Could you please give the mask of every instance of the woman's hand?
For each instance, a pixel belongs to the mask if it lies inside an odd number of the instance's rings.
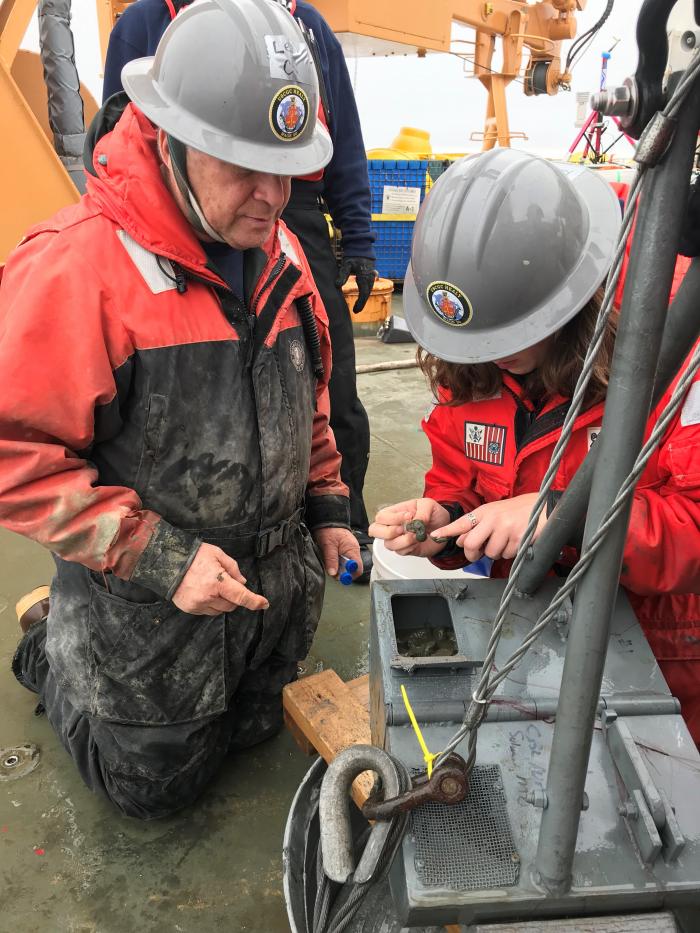
[[[504,559],[512,559],[515,555],[528,524],[534,503],[538,497],[538,493],[531,493],[484,504],[444,527],[437,528],[430,533],[436,537],[457,537],[456,544],[464,549],[465,555],[470,562],[475,562],[485,555],[493,560]],[[546,511],[542,510],[533,539],[538,537],[546,521]]]
[[[444,549],[444,543],[437,543],[429,537],[423,542],[418,541],[414,532],[406,531],[405,524],[412,521],[421,521],[429,534],[449,520],[449,514],[446,509],[434,500],[429,498],[418,498],[404,501],[384,508],[379,511],[369,529],[369,536],[385,540],[387,549],[404,556],[410,555],[428,557],[434,556]]]

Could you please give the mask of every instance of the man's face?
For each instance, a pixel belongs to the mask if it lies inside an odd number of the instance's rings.
[[[248,170],[220,160],[196,150],[187,148],[187,169],[191,188],[208,222],[230,246],[239,249],[247,249],[261,246],[266,240],[289,199],[291,178]],[[180,203],[179,191],[175,186],[173,192]]]

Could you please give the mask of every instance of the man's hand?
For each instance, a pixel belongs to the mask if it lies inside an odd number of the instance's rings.
[[[456,544],[464,549],[465,555],[470,562],[475,562],[485,555],[493,560],[514,558],[529,521],[532,509],[539,494],[531,493],[489,503],[480,506],[446,526],[437,528],[432,534],[437,537],[457,537]],[[546,511],[542,510],[533,539],[538,537],[546,521]]]
[[[364,307],[372,291],[377,275],[373,260],[362,257],[344,257],[339,264],[339,270],[336,285],[341,288],[351,274],[355,274],[358,291],[358,297],[352,309],[355,314],[360,312]]]
[[[255,611],[269,608],[269,602],[262,596],[254,593],[245,587],[246,579],[240,572],[237,562],[218,547],[203,543],[173,597],[173,603],[182,611],[193,614],[212,615],[233,611],[239,606]]]
[[[329,576],[335,577],[339,574],[340,556],[357,561],[358,569],[354,576],[359,576],[363,571],[359,544],[352,532],[344,528],[330,527],[322,527],[312,532],[314,539],[321,550],[326,572]]]
[[[387,548],[404,556],[409,555],[431,557],[444,550],[444,543],[433,542],[429,536],[424,542],[417,541],[415,533],[405,531],[405,523],[418,520],[423,522],[429,534],[449,520],[450,516],[446,509],[434,500],[429,498],[420,498],[403,501],[380,510],[369,528],[369,535],[384,540]]]

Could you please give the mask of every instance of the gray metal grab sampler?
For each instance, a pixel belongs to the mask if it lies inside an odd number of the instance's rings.
[[[423,771],[423,756],[403,703],[400,686],[405,686],[429,749],[436,754],[448,747],[471,704],[491,702],[478,733],[468,795],[453,807],[431,802],[415,809],[389,875],[394,903],[351,928],[368,932],[460,922],[471,929],[483,923],[535,920],[544,930],[550,918],[580,917],[585,928],[614,928],[614,915],[630,915],[629,929],[644,929],[631,915],[669,909],[687,933],[700,931],[700,757],[624,593],[618,588],[631,507],[627,478],[640,476],[635,463],[643,442],[648,415],[699,337],[700,256],[669,310],[668,305],[700,127],[700,58],[695,58],[684,75],[672,73],[664,84],[667,57],[666,24],[675,0],[643,0],[638,23],[640,108],[636,124],[641,190],[600,437],[556,506],[537,542],[521,544],[522,573],[515,586],[524,593],[498,615],[505,580],[375,582],[371,592],[370,713],[373,743],[388,750],[410,770]],[[576,538],[585,514],[582,554],[591,556],[568,610],[563,609],[513,670],[505,663],[532,630],[560,583],[548,575],[563,546]],[[494,666],[510,673],[490,699],[487,681],[479,682],[491,633],[497,638],[504,623]],[[698,547],[691,534],[678,547]],[[468,758],[467,738],[455,750]],[[471,708],[468,723],[479,719]],[[694,12],[700,25],[700,2]]]
[[[432,803],[416,810],[392,870],[391,887],[398,917],[406,926],[459,922],[468,924],[533,916],[578,916],[700,905],[700,757],[623,591],[618,593],[584,795],[570,892],[557,897],[538,886],[535,867],[540,822],[547,803],[546,779],[568,632],[566,612],[543,635],[499,689],[479,733],[478,756],[468,799],[453,807]],[[370,663],[370,705],[373,742],[397,756],[411,769],[423,769],[423,757],[400,694],[403,683],[430,751],[439,752],[456,730],[476,682],[505,580],[379,581],[372,586]],[[548,581],[535,596],[516,598],[496,658],[496,667],[517,647],[551,599],[558,581]],[[457,654],[420,657],[402,656],[409,634],[427,626],[454,630]]]

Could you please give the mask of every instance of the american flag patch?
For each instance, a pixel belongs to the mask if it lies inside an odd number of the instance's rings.
[[[465,455],[470,459],[502,466],[504,460],[507,428],[501,425],[465,422]]]

